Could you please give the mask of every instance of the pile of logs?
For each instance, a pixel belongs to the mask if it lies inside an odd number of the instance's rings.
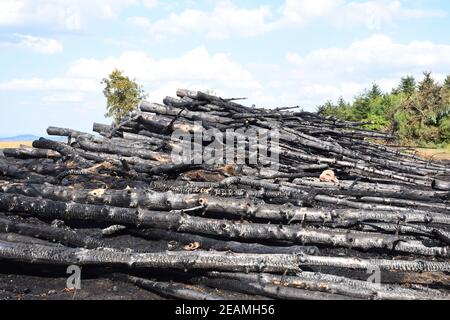
[[[233,99],[225,99],[199,92],[178,89],[177,98],[167,97],[162,104],[142,102],[138,110],[120,122],[112,125],[94,124],[95,135],[65,128],[49,127],[48,135],[67,137],[67,143],[42,138],[33,142],[33,148],[5,149],[0,160],[0,260],[2,264],[12,263],[69,266],[97,266],[114,279],[128,282],[170,298],[197,299],[233,299],[248,296],[288,299],[450,299],[450,166],[444,163],[426,160],[376,142],[392,140],[392,135],[364,129],[364,123],[345,122],[292,108],[266,109],[242,106]],[[176,129],[189,133],[212,128],[223,132],[231,128],[278,130],[279,170],[258,164],[214,165],[174,162],[171,154],[178,145],[172,135]]]

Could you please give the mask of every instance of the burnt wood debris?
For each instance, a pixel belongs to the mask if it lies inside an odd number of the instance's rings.
[[[177,98],[167,97],[162,104],[142,102],[138,111],[112,125],[94,123],[92,134],[65,128],[48,127],[48,135],[68,138],[66,143],[42,138],[33,142],[33,148],[4,149],[0,161],[0,263],[4,266],[9,264],[53,266],[95,266],[114,281],[125,281],[167,298],[194,299],[236,299],[250,297],[265,299],[450,299],[450,163],[422,159],[397,147],[386,146],[396,138],[389,134],[364,129],[364,123],[346,122],[293,108],[266,109],[242,106],[234,99],[225,99],[200,92],[177,90]],[[270,143],[270,151],[278,149],[278,167],[275,171],[268,163],[209,164],[175,162],[172,155],[180,150],[182,141],[174,132],[192,133],[213,129],[223,133],[228,129],[277,130],[279,139]],[[248,160],[254,148],[252,139],[245,140],[240,146]],[[206,141],[188,141],[199,148],[207,146]]]

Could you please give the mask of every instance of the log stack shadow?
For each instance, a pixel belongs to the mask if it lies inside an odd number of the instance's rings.
[[[376,142],[395,138],[388,134],[364,129],[364,123],[352,123],[288,108],[266,109],[242,106],[233,99],[225,99],[199,92],[178,89],[177,98],[167,97],[162,104],[142,102],[140,109],[114,125],[94,124],[95,135],[65,128],[48,127],[48,135],[67,137],[66,143],[41,138],[33,143],[33,148],[5,149],[0,160],[0,260],[3,265],[13,264],[63,267],[71,265],[94,267],[115,281],[126,281],[169,298],[192,299],[236,299],[249,297],[291,299],[449,299],[450,187],[445,177],[450,176],[450,167],[445,163],[426,160]],[[230,129],[276,130],[280,139],[270,145],[279,149],[278,170],[274,170],[270,163],[215,164],[175,162],[174,152],[179,151],[181,140],[172,134],[179,132],[188,134],[213,129],[223,133]],[[240,144],[250,158],[253,139]],[[191,141],[204,147],[205,141]]]

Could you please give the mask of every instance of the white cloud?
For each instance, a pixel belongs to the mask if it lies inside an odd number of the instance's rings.
[[[305,55],[290,53],[286,55],[286,59],[291,66],[290,79],[295,80],[301,94],[306,97],[316,100],[336,99],[340,96],[349,99],[369,86],[374,80],[385,90],[389,90],[398,84],[400,77],[410,74],[420,78],[423,71],[439,71],[435,76],[439,81],[450,72],[450,62],[447,58],[450,54],[450,45],[440,44],[424,41],[414,41],[405,44],[395,43],[392,39],[385,35],[378,34],[361,41],[356,41],[345,48],[330,48],[315,50]]]
[[[81,59],[73,63],[70,68],[69,73],[71,76],[83,78],[99,79],[109,73],[112,69],[117,68],[125,71],[125,73],[144,82],[152,83],[156,82],[179,81],[197,82],[201,81],[206,82],[220,83],[222,86],[235,88],[240,87],[249,89],[254,88],[259,86],[258,82],[254,80],[251,74],[238,64],[232,61],[229,55],[221,53],[217,54],[210,54],[205,47],[199,47],[188,52],[180,57],[164,59],[156,59],[141,51],[129,51],[124,53],[118,57],[110,57],[102,60],[92,59]]]
[[[127,19],[127,21],[133,25],[144,28],[149,28],[153,25],[152,24],[151,20],[145,17],[138,16],[134,16]]]
[[[333,16],[334,21],[339,25],[347,26],[362,25],[370,29],[379,29],[382,25],[391,23],[397,19],[412,19],[434,17],[442,17],[447,14],[445,12],[438,10],[425,10],[413,9],[404,7],[400,1],[388,1],[369,1],[360,3],[356,2],[352,2],[338,9]]]
[[[156,59],[142,51],[128,51],[119,56],[102,59],[80,59],[73,62],[63,76],[47,79],[38,78],[24,79],[15,79],[0,83],[0,91],[30,91],[51,92],[52,94],[43,99],[47,102],[66,99],[66,101],[81,97],[83,92],[86,100],[91,95],[101,96],[101,79],[107,75],[115,68],[122,70],[129,76],[137,79],[157,102],[169,94],[173,94],[177,88],[184,87],[204,90],[209,89],[237,91],[246,91],[260,88],[259,82],[255,80],[250,72],[232,60],[230,56],[222,53],[214,54],[209,53],[204,47],[199,47],[177,58],[163,59]]]
[[[10,0],[3,0],[1,1],[0,2],[0,26],[4,25],[8,26],[9,25],[14,25],[21,20],[21,12],[24,8],[25,4],[24,1]]]
[[[73,31],[82,29],[89,20],[108,19],[112,19],[117,17],[125,7],[129,6],[142,4],[148,8],[156,7],[157,1],[153,0],[58,0],[0,0],[0,26],[31,26],[36,25]]]
[[[224,39],[233,36],[241,36],[246,37],[258,35],[267,32],[272,28],[268,21],[271,16],[271,12],[270,7],[265,5],[250,9],[242,8],[237,7],[229,1],[220,1],[212,11],[208,12],[200,10],[187,9],[179,13],[172,13],[167,17],[163,19],[152,21],[145,17],[133,17],[129,18],[129,22],[138,26],[147,28],[154,38],[158,39],[173,35],[183,35],[198,32],[205,33],[208,38],[219,39]]]
[[[44,79],[35,77],[28,79],[12,79],[12,80],[0,83],[0,91],[71,91],[94,92],[98,91],[98,82],[92,79],[88,79],[67,77],[57,77],[49,79]]]
[[[84,101],[85,99],[85,94],[81,92],[68,92],[70,93],[65,93],[48,95],[44,96],[42,100],[45,103],[49,104],[70,103],[80,103]]]
[[[143,5],[148,8],[153,8],[157,6],[158,2],[157,0],[142,0]]]
[[[287,54],[285,63],[277,65],[252,63],[245,67],[235,62],[229,55],[221,53],[213,54],[203,47],[197,48],[175,58],[157,59],[142,51],[127,51],[118,56],[113,56],[102,59],[80,59],[71,63],[64,74],[50,79],[35,78],[29,79],[17,79],[0,83],[0,91],[36,91],[45,93],[44,103],[53,104],[61,102],[78,102],[83,105],[91,101],[102,101],[100,80],[115,68],[119,68],[143,85],[153,101],[160,101],[167,95],[174,95],[177,88],[190,88],[196,90],[214,89],[217,93],[226,96],[241,96],[250,98],[243,103],[269,107],[301,105],[311,109],[329,99],[335,100],[341,96],[349,100],[376,81],[385,90],[389,90],[398,84],[400,77],[411,74],[420,79],[422,71],[428,70],[433,71],[436,78],[441,81],[450,71],[450,45],[421,41],[414,41],[407,43],[397,43],[386,35],[376,34],[368,38],[355,42],[343,47],[318,49],[305,54],[291,53]]]
[[[15,37],[19,40],[14,42],[0,42],[0,47],[7,48],[17,48],[26,50],[30,50],[38,53],[47,54],[53,54],[61,52],[63,50],[63,46],[61,42],[55,39],[45,38],[41,37],[37,37],[29,35],[16,34]]]
[[[374,71],[379,75],[395,75],[407,71],[416,73],[427,69],[442,70],[450,70],[450,61],[448,57],[450,54],[450,45],[442,44],[437,44],[426,41],[415,41],[405,44],[395,43],[389,36],[378,34],[361,41],[356,41],[346,48],[332,48],[315,50],[304,56],[291,53],[287,55],[287,60],[298,67],[297,73],[302,76],[318,74],[322,74],[333,75],[333,77],[345,77],[350,76],[363,77],[370,77],[374,78]]]
[[[222,0],[217,2],[211,11],[204,10],[186,9],[178,13],[174,11],[164,18],[152,20],[145,16],[145,11],[154,8],[162,3],[155,0],[30,0],[0,0],[0,26],[44,26],[48,28],[76,31],[82,29],[88,25],[90,21],[116,18],[129,6],[141,6],[142,16],[129,17],[128,21],[132,24],[148,29],[154,38],[158,39],[170,36],[176,36],[194,33],[204,33],[208,38],[223,39],[233,36],[251,37],[283,28],[298,27],[318,19],[325,23],[330,23],[337,26],[349,26],[360,25],[370,28],[378,28],[384,24],[391,23],[397,19],[408,19],[446,16],[445,12],[436,10],[416,9],[408,7],[398,0],[377,0],[354,2],[347,0],[287,0],[279,7],[264,5],[252,8],[244,8],[234,4],[231,0]]]
[[[335,11],[337,7],[345,3],[340,0],[317,0],[313,1],[303,0],[286,0],[280,9],[282,17],[275,23],[277,27],[294,26],[300,26],[313,19],[330,15]]]
[[[241,8],[235,5],[230,1],[221,1],[210,11],[187,9],[179,13],[170,13],[167,17],[153,21],[144,16],[135,16],[128,19],[131,24],[148,29],[150,33],[155,39],[199,33],[205,34],[208,38],[225,39],[234,36],[247,37],[259,35],[276,30],[299,27],[319,19],[323,23],[339,27],[354,26],[363,26],[370,29],[378,29],[383,25],[392,23],[397,19],[413,19],[431,17],[441,17],[446,16],[445,12],[437,10],[417,9],[406,7],[398,0],[379,0],[356,2],[345,0],[286,0],[278,9],[265,5],[249,9]],[[271,13],[275,11],[279,13],[275,16]]]
[[[321,18],[337,26],[352,26],[359,25],[364,26],[370,29],[379,29],[382,25],[391,23],[398,19],[408,19],[446,16],[445,12],[439,10],[415,9],[405,7],[400,0],[376,0],[359,2],[355,2],[343,0],[317,0],[313,1],[307,0],[286,0],[281,9],[282,17],[276,24],[278,27],[289,26],[300,26],[315,19]]]

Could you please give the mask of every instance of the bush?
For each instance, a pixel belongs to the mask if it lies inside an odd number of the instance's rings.
[[[367,129],[373,130],[386,131],[389,127],[390,122],[382,115],[373,114],[369,114],[364,120],[366,122],[370,122],[372,123],[364,126]]]

